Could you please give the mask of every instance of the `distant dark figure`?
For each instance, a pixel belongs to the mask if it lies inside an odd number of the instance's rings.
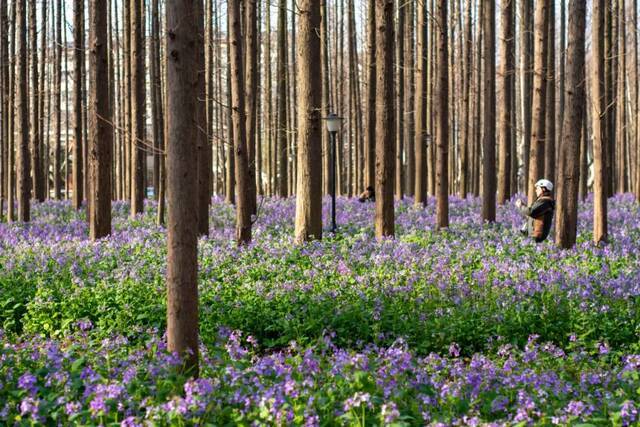
[[[545,179],[541,179],[535,185],[535,189],[537,198],[531,206],[525,206],[520,199],[516,201],[516,206],[521,214],[528,219],[521,229],[522,233],[531,237],[538,243],[543,241],[548,237],[551,227],[552,220],[554,215],[555,201],[552,196],[553,184],[549,181]]]
[[[375,191],[373,187],[372,186],[368,186],[364,192],[362,192],[358,200],[362,203],[367,202],[375,202]]]

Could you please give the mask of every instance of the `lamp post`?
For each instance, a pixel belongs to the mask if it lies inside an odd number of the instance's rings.
[[[336,136],[339,129],[342,118],[338,117],[336,113],[331,113],[325,118],[327,131],[329,132],[331,141],[331,190],[332,204],[331,219],[332,223],[331,230],[334,234],[337,230],[336,219],[336,143]]]

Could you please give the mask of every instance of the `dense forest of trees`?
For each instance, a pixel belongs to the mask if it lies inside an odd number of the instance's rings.
[[[338,137],[336,189],[339,195],[352,196],[373,185],[376,191],[375,227],[377,237],[394,235],[393,201],[412,196],[418,209],[426,205],[429,194],[437,199],[437,227],[448,227],[448,195],[482,196],[482,218],[488,222],[496,221],[496,207],[520,192],[534,199],[533,183],[544,177],[558,184],[557,241],[566,248],[575,242],[576,201],[593,191],[595,207],[594,241],[607,240],[606,198],[616,193],[633,192],[640,198],[640,180],[637,0],[594,1],[588,9],[584,1],[516,0],[489,1],[461,0],[446,2],[377,0],[287,1],[239,1],[83,0],[0,0],[0,209],[5,221],[29,221],[31,200],[71,198],[77,210],[86,205],[93,238],[110,233],[110,200],[130,200],[132,217],[143,211],[145,197],[159,200],[158,223],[165,223],[165,204],[171,205],[172,190],[192,193],[197,234],[207,234],[210,197],[218,194],[237,206],[237,240],[244,243],[251,241],[251,226],[259,211],[258,196],[297,197],[296,240],[302,241],[322,236],[321,197],[330,191],[330,141],[321,119],[334,112],[344,119]],[[195,101],[188,118],[195,130],[181,134],[180,144],[195,143],[192,164],[195,180],[176,185],[171,163],[172,108],[182,109],[172,99],[175,78],[185,84]],[[172,51],[171,7],[179,15],[187,8],[195,35],[195,64],[180,61],[180,50]]]

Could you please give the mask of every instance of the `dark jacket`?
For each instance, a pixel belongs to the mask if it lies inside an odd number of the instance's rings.
[[[545,193],[535,200],[531,206],[523,206],[518,209],[522,215],[527,217],[527,234],[532,237],[533,237],[536,242],[543,242],[548,236],[550,231],[555,209],[555,202],[549,193]],[[541,230],[537,229],[539,227],[543,228]]]

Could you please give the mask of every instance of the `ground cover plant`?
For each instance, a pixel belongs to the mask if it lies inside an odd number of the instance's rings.
[[[432,202],[425,210],[414,210],[411,200],[397,204],[397,239],[376,243],[371,226],[372,206],[343,199],[338,204],[340,234],[302,246],[293,245],[294,200],[264,201],[254,231],[254,241],[248,248],[237,248],[233,239],[233,209],[216,199],[212,205],[210,237],[199,241],[200,324],[203,354],[201,379],[188,381],[176,373],[177,360],[164,351],[166,242],[164,229],[153,224],[155,205],[149,202],[144,215],[131,222],[126,204],[114,203],[114,235],[96,243],[89,241],[83,212],[75,213],[66,202],[47,202],[34,207],[34,221],[27,225],[0,224],[0,423],[97,424],[300,424],[321,425],[529,423],[548,424],[580,423],[630,425],[638,421],[640,350],[640,212],[632,196],[619,196],[611,200],[609,217],[612,242],[598,249],[590,243],[591,201],[580,206],[578,246],[565,252],[548,243],[533,245],[516,232],[522,221],[511,206],[499,208],[497,225],[482,225],[479,200],[451,199],[451,228],[436,234]]]

